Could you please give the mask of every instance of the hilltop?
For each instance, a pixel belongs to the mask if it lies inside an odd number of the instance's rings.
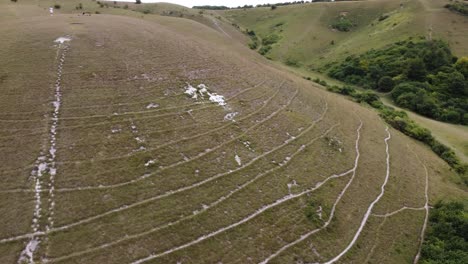
[[[95,1],[44,1],[0,2],[0,57],[3,62],[0,66],[0,176],[0,263],[287,263],[308,262],[331,263],[411,263],[419,258],[431,207],[439,200],[462,200],[467,198],[466,189],[453,169],[423,144],[392,128],[372,109],[330,92],[268,60],[247,46],[248,39],[216,13],[182,9],[183,16],[164,15],[180,7],[163,5],[143,5],[153,11],[146,14],[135,7],[101,7]],[[60,4],[54,15],[49,16],[47,6]],[[81,2],[83,9],[75,9]]]

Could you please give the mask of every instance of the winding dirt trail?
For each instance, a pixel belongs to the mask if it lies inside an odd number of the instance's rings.
[[[153,254],[144,258],[139,259],[131,263],[134,264],[140,264],[172,253],[189,247],[229,230],[234,228],[247,222],[268,210],[280,205],[288,201],[308,194],[318,189],[330,180],[343,177],[352,173],[354,177],[357,166],[359,157],[358,145],[356,147],[357,151],[357,155],[353,169],[347,171],[340,174],[335,174],[330,176],[324,180],[316,184],[315,187],[311,188],[299,193],[295,194],[290,194],[282,198],[277,200],[273,203],[264,206],[252,214],[235,223],[217,230],[208,234],[202,236],[197,239],[190,242],[177,247],[172,248],[165,251],[157,254]],[[358,144],[360,136],[359,132],[362,126],[362,122],[358,129],[358,137],[355,144]],[[340,200],[344,193],[343,191],[339,198]],[[347,186],[351,185],[349,182]]]
[[[255,176],[255,177],[239,186],[236,189],[229,191],[229,193],[221,197],[217,200],[206,206],[196,214],[190,213],[189,215],[182,217],[178,220],[171,222],[165,224],[137,234],[132,235],[128,235],[120,239],[92,248],[82,251],[59,257],[53,259],[49,259],[50,263],[61,261],[93,252],[107,248],[121,243],[129,240],[138,238],[164,229],[182,222],[193,218],[205,212],[221,203],[240,191],[244,189],[261,178],[274,172],[288,165],[294,158],[319,139],[323,138],[333,130],[337,125],[334,125],[327,130],[321,135],[315,138],[310,141],[305,145],[300,146],[295,152],[288,156],[290,159],[285,159],[283,163],[278,166],[268,170]]]
[[[388,135],[385,139],[386,151],[386,174],[384,182],[381,187],[381,191],[375,200],[371,203],[366,212],[364,216],[359,227],[352,240],[344,250],[332,259],[324,263],[327,264],[331,264],[336,262],[342,257],[353,247],[363,230],[366,224],[368,219],[372,212],[372,210],[376,203],[384,196],[385,192],[385,188],[388,182],[390,174],[390,159],[389,146],[388,142],[391,138],[391,135],[387,126],[386,131]]]
[[[273,259],[289,248],[294,246],[299,243],[303,241],[312,235],[326,228],[331,222],[334,216],[336,208],[341,199],[346,192],[349,187],[352,183],[355,177],[359,162],[360,154],[359,149],[360,135],[360,131],[363,125],[362,120],[357,130],[357,138],[355,143],[356,159],[355,157],[354,167],[349,171],[345,173],[347,174],[342,174],[342,176],[352,173],[352,175],[350,179],[346,185],[340,193],[334,203],[330,213],[330,216],[322,227],[315,229],[303,235],[298,239],[292,242],[285,245],[275,252],[259,263],[260,264],[264,264],[268,263]]]

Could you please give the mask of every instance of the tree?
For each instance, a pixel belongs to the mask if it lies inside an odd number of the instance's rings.
[[[459,58],[455,65],[456,69],[465,76],[466,79],[468,79],[468,57],[463,57]]]
[[[392,78],[388,76],[381,77],[378,83],[378,89],[383,92],[389,92],[393,89],[395,84]]]
[[[141,4],[141,0],[136,0],[136,4]]]
[[[273,10],[277,9],[277,6],[276,5],[272,5],[271,8],[271,10]]]
[[[406,75],[409,79],[419,81],[421,81],[425,79],[427,73],[424,62],[419,58],[414,58],[416,59],[411,59],[407,61],[407,65]]]

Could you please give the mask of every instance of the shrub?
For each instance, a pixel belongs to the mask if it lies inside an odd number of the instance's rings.
[[[388,76],[381,77],[378,83],[378,89],[383,92],[390,92],[394,87],[395,83],[392,78]]]
[[[80,3],[74,8],[77,10],[82,10],[83,8],[83,7],[82,3]]]
[[[248,44],[250,49],[254,49],[253,50],[257,49],[258,45],[257,42],[253,41],[250,41],[252,42],[248,42],[250,43]]]
[[[137,4],[141,4],[141,0],[136,0],[135,4],[136,3]]]
[[[339,31],[346,32],[350,31],[352,27],[356,26],[355,25],[352,21],[345,17],[341,16],[331,24],[332,28],[333,28]]]
[[[55,4],[54,7],[56,9],[60,9],[61,7],[61,5],[59,4]]]
[[[259,52],[261,55],[265,55],[271,50],[271,46],[269,45],[265,45],[267,46],[262,46],[259,51]]]
[[[274,34],[271,34],[262,39],[262,44],[265,45],[270,45],[274,44],[278,42],[280,38],[278,35]]]
[[[123,8],[126,9],[130,8],[129,7],[128,4],[125,4]]]
[[[271,8],[271,10],[273,10],[277,9],[277,6],[276,5],[272,5]]]
[[[291,58],[287,58],[285,62],[286,65],[294,67],[299,67],[300,65],[299,61],[297,59]]]
[[[10,1],[16,3],[18,1],[16,0],[12,0]]]
[[[454,263],[466,263],[468,256],[467,250],[468,248],[467,232],[468,220],[468,212],[466,209],[464,204],[460,202],[444,202],[438,201],[430,211],[427,233],[422,247],[421,256],[421,263]]]

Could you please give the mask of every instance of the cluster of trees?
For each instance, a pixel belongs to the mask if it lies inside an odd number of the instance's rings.
[[[445,7],[452,11],[460,13],[464,15],[468,15],[468,4],[466,3],[461,2],[457,1],[452,1],[452,3],[450,4],[446,4]]]
[[[459,263],[468,263],[468,210],[466,210],[464,204],[459,202],[438,202],[430,211],[429,224],[421,254],[421,263],[425,264],[440,263],[454,264]]]
[[[367,89],[377,90],[383,92],[391,92],[393,99],[397,105],[407,108],[430,118],[453,123],[468,125],[468,58],[464,57],[458,59],[453,56],[447,44],[440,40],[432,41],[422,41],[414,42],[409,40],[399,42],[378,50],[372,50],[358,56],[349,56],[343,62],[327,65],[329,76],[351,84],[358,85]]]
[[[230,9],[229,7],[225,6],[214,6],[208,5],[204,5],[202,6],[193,6],[193,9],[197,9],[210,10],[226,10]]]
[[[461,162],[452,149],[451,149],[434,138],[429,130],[420,126],[407,116],[406,112],[396,110],[383,104],[378,95],[374,91],[368,90],[360,91],[350,86],[346,86],[341,87],[334,85],[329,85],[326,81],[316,78],[313,81],[327,88],[327,90],[347,96],[360,103],[365,103],[378,110],[381,117],[394,128],[411,137],[428,145],[432,151],[445,161],[458,173],[459,173],[464,185],[468,186],[468,165]],[[306,77],[307,80],[311,80],[311,78]]]

